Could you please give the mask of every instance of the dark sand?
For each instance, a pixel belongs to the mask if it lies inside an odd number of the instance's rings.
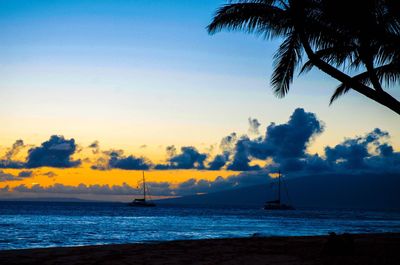
[[[134,244],[79,247],[15,250],[0,251],[0,264],[36,264],[40,265],[53,264],[65,265],[84,264],[186,264],[255,264],[338,264],[342,265],[349,264],[375,264],[379,265],[390,264],[400,264],[400,234],[373,234],[369,235],[352,235],[353,244],[348,244],[341,241],[337,244],[326,243],[328,237],[290,237],[225,239],[178,241],[149,244]],[[341,243],[345,244],[344,248]]]

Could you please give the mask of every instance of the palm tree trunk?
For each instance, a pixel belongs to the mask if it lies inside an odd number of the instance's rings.
[[[300,34],[300,38],[306,53],[309,59],[317,68],[343,83],[349,85],[352,89],[365,96],[385,106],[400,115],[400,102],[385,91],[377,91],[363,84],[358,82],[348,75],[340,71],[324,61],[317,56],[312,49],[304,35],[305,34]]]

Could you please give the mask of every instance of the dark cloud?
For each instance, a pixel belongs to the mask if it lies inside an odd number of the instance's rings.
[[[181,183],[173,190],[174,194],[181,196],[197,194],[218,192],[235,188],[239,188],[268,183],[271,179],[267,172],[265,170],[261,170],[250,173],[248,172],[237,175],[224,178],[219,176],[213,181],[201,179],[199,180],[194,179],[190,179],[186,181]]]
[[[325,153],[322,157],[317,154],[305,154],[300,158],[281,159],[279,164],[268,165],[268,168],[271,172],[279,170],[295,175],[302,175],[322,173],[337,174],[357,174],[361,173],[370,174],[382,174],[383,172],[396,173],[400,173],[400,153],[394,151],[393,147],[385,141],[390,137],[388,133],[379,129],[376,129],[364,135],[346,139],[333,147],[325,147]]]
[[[62,136],[52,135],[48,141],[42,143],[40,147],[35,147],[30,149],[28,153],[27,161],[25,165],[26,168],[48,167],[67,168],[74,167],[80,165],[81,161],[79,160],[72,160],[72,156],[75,152],[77,147],[74,139],[67,140]]]
[[[370,171],[373,170],[384,172],[389,171],[393,172],[400,171],[400,152],[394,152],[393,147],[385,141],[390,137],[389,133],[377,128],[363,136],[347,139],[341,143],[333,147],[326,147],[325,149],[326,161],[331,171],[346,170]]]
[[[25,178],[32,177],[33,175],[33,171],[21,171],[20,173],[19,171],[18,177]]]
[[[246,136],[242,136],[236,143],[235,149],[234,151],[233,160],[227,167],[228,170],[241,171],[259,170],[261,168],[260,167],[256,165],[254,166],[250,166],[251,159],[250,158],[251,156],[249,150],[249,146],[252,141]]]
[[[4,160],[12,160],[13,157],[25,146],[23,140],[16,140],[16,141],[12,146],[7,152],[5,155]]]
[[[155,169],[205,169],[204,163],[207,158],[207,154],[199,152],[195,147],[187,146],[181,148],[181,151],[178,155],[174,146],[167,147],[167,152],[170,156],[168,159],[167,164],[156,165]]]
[[[383,137],[387,137],[389,136],[387,132],[384,132],[379,129],[374,130],[363,137],[357,137],[352,139],[348,139],[332,148],[330,147],[325,148],[326,159],[328,163],[332,164],[336,164],[344,167],[352,169],[361,168],[365,167],[366,158],[371,156],[368,149],[369,145],[376,146],[376,149],[383,149],[384,155],[390,155],[390,151],[387,151],[391,148],[386,143],[382,148],[379,142]]]
[[[386,143],[384,143],[377,147],[377,150],[381,156],[385,157],[389,157],[393,155],[394,154],[394,150],[393,147]]]
[[[172,157],[175,156],[177,151],[175,146],[173,145],[169,146],[167,146],[166,149],[167,155],[168,157]]]
[[[100,152],[100,148],[99,141],[95,140],[97,141],[95,141],[87,147],[91,149],[93,154],[98,154]]]
[[[252,157],[259,159],[265,159],[272,156],[275,160],[283,160],[289,158],[299,158],[304,157],[306,149],[308,145],[314,137],[322,132],[324,127],[322,123],[319,121],[314,113],[305,112],[304,109],[298,108],[294,112],[287,123],[278,125],[271,123],[267,128],[265,138],[260,138],[250,143],[249,150]]]
[[[9,181],[14,181],[23,180],[24,178],[28,178],[33,176],[33,172],[31,171],[20,171],[18,175],[14,175],[9,173],[3,172],[5,171],[0,170],[0,182]]]
[[[24,168],[25,164],[24,162],[8,160],[0,160],[0,168],[8,168],[19,169]]]
[[[9,181],[15,181],[20,180],[23,178],[14,175],[12,174],[7,173],[1,170],[0,171],[0,182]]]
[[[0,159],[0,168],[14,168],[16,169],[25,167],[23,162],[13,160],[14,156],[18,154],[22,148],[26,147],[26,146],[23,141],[24,140],[16,140],[16,141],[12,146],[12,147],[8,149],[6,153],[2,159]]]
[[[51,178],[55,177],[56,175],[57,177],[57,174],[51,171],[47,172],[42,174]]]
[[[127,157],[111,156],[109,162],[109,166],[112,168],[116,168],[130,170],[146,170],[150,168],[151,164],[145,158],[141,157],[138,158],[131,155]]]
[[[143,157],[136,157],[131,155],[125,157],[122,150],[112,150],[104,152],[107,158],[99,158],[94,166],[93,164],[91,169],[102,170],[106,170],[116,168],[116,169],[133,170],[145,170],[149,169],[152,165],[150,161]]]
[[[324,127],[321,121],[319,121],[314,113],[306,112],[303,109],[299,108],[294,111],[287,123],[278,125],[272,123],[267,127],[265,136],[257,138],[253,140],[246,136],[242,136],[236,143],[233,160],[228,166],[228,169],[242,171],[259,169],[259,166],[250,166],[249,164],[252,159],[258,159],[265,160],[271,157],[274,162],[279,164],[287,170],[294,170],[301,167],[302,160],[307,156],[306,151],[307,147],[314,137],[322,132]]]
[[[217,155],[214,158],[209,164],[207,168],[207,169],[212,170],[220,170],[223,166],[224,168],[225,164],[229,161],[229,152],[224,152],[223,154]]]
[[[237,134],[235,133],[231,133],[231,134],[221,139],[221,141],[219,147],[222,153],[215,156],[213,160],[209,162],[207,169],[212,170],[219,170],[223,168],[230,159],[231,153],[234,151],[235,145],[237,141]]]

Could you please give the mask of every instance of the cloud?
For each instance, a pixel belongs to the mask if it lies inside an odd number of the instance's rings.
[[[19,185],[13,188],[13,191],[21,193],[35,193],[68,194],[81,194],[104,195],[142,195],[142,189],[131,186],[125,182],[121,185],[97,185],[99,184],[91,185],[86,185],[82,183],[77,186],[66,185],[59,183],[54,184],[46,187],[39,184],[33,185],[29,187],[24,184]],[[148,182],[147,185],[151,195],[158,196],[170,196],[174,193],[171,187],[171,184],[167,182]]]
[[[207,154],[199,152],[195,147],[189,146],[182,147],[179,154],[176,153],[176,147],[172,146],[167,147],[167,152],[169,156],[167,164],[160,164],[155,166],[155,169],[162,169],[160,170],[167,169],[205,169],[204,163],[207,158]]]
[[[387,151],[391,148],[386,144],[381,147],[379,141],[383,137],[388,137],[388,133],[384,132],[379,129],[374,130],[363,137],[357,137],[352,139],[348,139],[332,148],[328,147],[325,148],[325,152],[327,159],[328,163],[340,165],[344,167],[351,168],[360,168],[366,166],[366,160],[370,155],[367,147],[371,144],[377,146],[378,149],[384,149],[383,151],[386,155],[390,155],[390,151]]]
[[[166,149],[167,155],[168,157],[172,157],[175,156],[177,151],[175,146],[173,145],[169,146],[167,146]]]
[[[47,172],[42,174],[51,178],[55,177],[56,175],[57,177],[57,174],[51,171]]]
[[[8,168],[19,169],[24,167],[25,165],[25,163],[24,162],[16,161],[4,160],[0,160],[0,168]]]
[[[211,156],[212,151],[201,152],[192,146],[185,146],[178,149],[173,145],[166,146],[167,158],[165,163],[155,165],[146,158],[132,155],[125,155],[122,150],[101,151],[98,140],[88,146],[96,156],[97,160],[91,165],[92,169],[107,170],[115,168],[127,170],[139,170],[156,169],[160,170],[181,169],[216,170],[251,171],[262,171],[275,172],[279,169],[283,172],[292,174],[337,173],[353,171],[372,173],[383,172],[400,172],[400,153],[389,143],[390,137],[389,133],[378,128],[364,135],[346,139],[337,145],[324,147],[324,153],[318,154],[309,153],[307,149],[316,137],[324,131],[324,123],[317,118],[316,114],[297,108],[286,123],[278,124],[272,123],[266,127],[264,134],[254,138],[247,135],[239,135],[234,132],[222,138],[219,146],[220,150],[215,156]],[[0,168],[32,168],[45,166],[52,167],[73,167],[80,164],[82,160],[73,160],[72,156],[76,153],[76,146],[74,139],[67,140],[63,136],[53,136],[41,146],[30,148],[26,162],[14,161],[12,160],[16,153],[24,146],[23,140],[17,140],[0,161]],[[249,124],[254,132],[260,128],[260,124],[257,119],[249,118]],[[265,161],[268,165],[260,165],[259,160]]]
[[[225,164],[229,161],[229,152],[225,152],[222,154],[216,155],[213,160],[209,163],[207,169],[212,170],[220,170],[223,166],[224,168]]]
[[[31,187],[27,187],[26,185],[22,184],[13,188],[14,191],[24,193],[44,193],[67,194],[93,194],[102,195],[100,194],[109,195],[130,195],[138,193],[138,189],[132,187],[125,183],[121,185],[111,185],[113,186],[105,185],[90,185],[80,184],[77,186],[73,186],[57,183],[47,187],[42,186],[38,184],[34,185]]]
[[[201,179],[199,180],[194,179],[190,179],[179,184],[173,191],[175,195],[183,196],[196,194],[203,193],[209,193],[222,191],[231,189],[236,188],[240,188],[255,185],[264,184],[268,183],[271,179],[267,172],[265,170],[261,170],[250,173],[248,172],[237,175],[224,178],[219,176],[213,181]]]
[[[6,153],[4,157],[4,160],[12,160],[13,157],[25,146],[23,140],[16,140],[16,141],[12,146]]]
[[[213,160],[209,162],[208,166],[207,167],[208,170],[219,170],[223,168],[230,159],[232,153],[235,147],[235,145],[237,141],[237,134],[235,133],[231,133],[231,134],[227,136],[222,138],[219,147],[222,153],[215,156]]]
[[[249,150],[251,156],[260,159],[265,159],[268,157],[273,157],[274,159],[279,161],[288,158],[297,158],[304,157],[307,146],[316,135],[322,133],[324,126],[317,118],[315,114],[310,112],[305,112],[304,109],[298,108],[294,112],[287,123],[278,125],[271,123],[267,128],[265,138],[260,138],[250,143]]]
[[[150,168],[151,164],[145,158],[141,157],[138,158],[131,155],[127,157],[111,156],[109,162],[109,166],[112,168],[116,168],[130,170],[146,170]]]
[[[259,170],[261,168],[260,167],[256,165],[254,166],[250,166],[249,164],[251,160],[250,158],[251,156],[249,150],[249,145],[252,141],[246,136],[242,136],[236,143],[235,149],[234,152],[233,160],[227,167],[228,170],[241,171]]]
[[[19,178],[19,177],[5,172],[1,170],[0,171],[0,182],[8,181],[12,181],[21,180],[21,178]]]
[[[66,168],[75,167],[81,164],[81,160],[72,160],[71,156],[75,153],[77,147],[74,139],[67,140],[62,136],[52,135],[49,140],[42,143],[40,147],[31,148],[28,152],[27,163],[26,161],[25,167],[28,168],[47,167]]]
[[[12,174],[7,173],[1,170],[0,171],[0,182],[9,181],[17,181],[22,180],[25,178],[32,177],[32,171],[22,171],[16,176]]]
[[[236,133],[234,132],[229,135],[221,139],[220,148],[223,152],[231,152],[234,150],[236,142],[237,142],[237,138],[238,138]]]
[[[358,174],[362,173],[369,174],[400,173],[400,153],[394,151],[393,147],[387,142],[390,136],[388,133],[379,129],[375,129],[363,136],[357,136],[353,138],[347,138],[342,142],[332,147],[327,146],[324,150],[324,157],[317,154],[304,154],[301,158],[295,159],[292,158],[284,160],[281,164],[268,165],[268,169],[272,172],[276,171],[280,169],[292,175],[310,175],[319,173],[342,174]]]
[[[97,141],[95,141],[87,147],[90,149],[92,149],[92,153],[94,154],[98,154],[100,152],[100,148],[99,141],[95,140]]]
[[[26,146],[23,141],[24,140],[16,140],[16,142],[11,146],[13,147],[9,148],[4,156],[0,161],[0,168],[14,168],[16,169],[24,167],[24,163],[22,162],[13,160],[14,156],[18,154],[22,148],[26,147]]]
[[[252,140],[247,136],[242,136],[236,143],[233,160],[228,166],[228,169],[241,171],[256,170],[260,168],[257,166],[250,166],[249,164],[252,159],[258,159],[265,160],[271,157],[274,162],[279,164],[287,170],[297,168],[300,160],[306,157],[306,149],[315,136],[323,132],[324,126],[322,122],[318,120],[315,114],[310,112],[305,112],[304,109],[298,108],[293,113],[287,123],[277,125],[273,122],[267,127],[265,135]]]
[[[261,124],[257,119],[255,119],[249,118],[248,120],[249,124],[249,128],[248,133],[251,135],[259,135],[259,128]]]
[[[10,192],[10,188],[7,184],[5,187],[1,188],[0,189],[0,193],[5,192]]]
[[[377,128],[363,136],[358,136],[354,138],[345,139],[343,142],[333,147],[325,147],[326,163],[328,164],[331,171],[345,170],[358,171],[378,171],[385,172],[389,171],[394,172],[400,172],[400,152],[394,152],[393,147],[385,141],[390,137],[389,133]]]
[[[226,178],[218,177],[213,181],[201,179],[202,180],[190,179],[174,186],[171,182],[147,182],[146,185],[150,194],[154,196],[181,196],[194,194],[215,192],[225,190],[232,188],[239,188],[254,185],[267,183],[270,179],[269,175],[264,171],[260,171],[252,174],[243,174]],[[28,187],[24,184],[14,187],[14,191],[22,193],[43,193],[66,194],[84,194],[107,195],[133,195],[137,194],[141,195],[141,187],[133,187],[126,183],[119,185],[90,185],[80,184],[77,186],[66,185],[58,183],[47,187],[42,186],[38,184]]]
[[[101,170],[107,170],[115,168],[119,169],[130,170],[146,170],[151,168],[152,166],[151,162],[147,159],[143,157],[136,157],[131,155],[129,156],[124,156],[122,150],[112,150],[104,152],[107,157],[102,157],[97,160],[96,164],[91,167],[92,169]]]
[[[33,171],[21,171],[20,173],[19,171],[18,177],[25,178],[34,176],[33,175]]]

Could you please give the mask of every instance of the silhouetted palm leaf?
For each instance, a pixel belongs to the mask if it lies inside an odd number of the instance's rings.
[[[282,37],[283,41],[274,56],[274,68],[271,80],[271,84],[276,96],[283,97],[288,93],[293,79],[294,72],[301,63],[302,53],[306,52],[309,59],[301,68],[300,74],[311,70],[314,65],[342,83],[336,90],[331,99],[330,104],[342,95],[353,89],[400,114],[400,102],[383,90],[381,83],[390,86],[398,82],[400,77],[400,6],[397,0],[363,0],[362,2],[345,0],[239,0],[226,5],[218,9],[213,20],[207,28],[209,33],[213,34],[223,29],[234,30],[241,30],[263,36],[267,38]],[[351,76],[361,71],[360,75]]]
[[[388,86],[390,86],[400,82],[400,64],[394,64],[394,63],[375,68],[375,72],[380,82],[384,83]],[[330,105],[342,95],[348,92],[352,87],[343,83],[337,87],[334,93],[331,97],[330,101]],[[357,75],[352,78],[363,84],[371,84],[370,76],[368,72],[364,72]]]
[[[266,38],[274,37],[286,34],[290,26],[283,10],[278,7],[268,4],[276,1],[255,1],[242,1],[242,3],[237,3],[225,5],[218,10],[212,22],[207,27],[208,33],[213,34],[223,29],[234,30],[243,30],[249,33],[254,33],[262,35]]]
[[[316,55],[323,60],[336,66],[337,67],[339,67],[346,63],[346,60],[349,60],[349,57],[354,57],[355,47],[349,46],[345,47],[331,47],[321,50],[315,52]],[[311,62],[313,61],[308,60],[302,67],[298,75],[306,73],[311,70],[314,66],[315,65]]]
[[[274,90],[275,95],[279,97],[284,97],[288,92],[293,79],[294,72],[296,67],[301,60],[302,48],[300,41],[298,37],[295,33],[291,33],[282,43],[277,51],[274,56],[274,69],[271,80],[271,84]]]

